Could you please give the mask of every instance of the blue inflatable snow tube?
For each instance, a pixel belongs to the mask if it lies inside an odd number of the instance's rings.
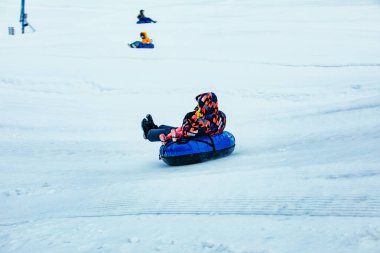
[[[160,149],[160,158],[166,163],[173,166],[191,164],[198,163],[217,158],[226,156],[230,154],[234,151],[235,145],[235,138],[230,132],[224,131],[223,133],[212,136],[205,136],[188,139],[181,139],[176,142],[169,142],[165,145],[162,145]]]
[[[135,23],[137,24],[141,24],[154,23],[152,20],[140,20]]]
[[[146,48],[153,49],[154,48],[154,44],[145,44],[141,43],[137,48]]]

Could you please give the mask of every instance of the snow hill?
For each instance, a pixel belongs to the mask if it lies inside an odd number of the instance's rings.
[[[174,253],[286,253],[300,252],[379,253],[380,247],[380,2],[375,0],[270,0],[110,0],[106,1],[74,0],[26,0],[29,21],[38,32],[21,35],[18,23],[19,1],[1,0],[0,5],[0,253],[48,252],[113,253],[157,252]],[[142,139],[140,120],[149,112],[158,123],[180,125],[183,116],[195,106],[195,95],[212,90],[218,95],[220,108],[227,114],[227,130],[235,134],[237,146],[231,157],[192,166],[170,167],[158,160],[159,143],[150,143]],[[157,47],[153,50],[128,49],[127,44],[138,39],[141,31],[147,31]],[[158,20],[158,24],[136,25],[136,17],[140,9],[145,9],[146,15]],[[16,26],[16,36],[7,35],[8,26]]]

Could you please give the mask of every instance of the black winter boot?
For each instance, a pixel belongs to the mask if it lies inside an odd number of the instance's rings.
[[[141,123],[141,125],[143,132],[143,138],[146,139],[147,139],[147,137],[148,133],[151,128],[149,127],[149,123],[147,119],[145,118],[144,118]]]
[[[150,129],[158,129],[158,127],[154,122],[152,117],[149,113],[148,115],[147,113],[146,118],[147,119]]]

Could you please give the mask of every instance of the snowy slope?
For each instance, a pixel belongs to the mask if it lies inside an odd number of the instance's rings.
[[[246,252],[380,252],[380,32],[380,1],[225,0],[95,1],[58,0],[54,1],[27,0],[27,9],[30,23],[37,29],[36,33],[19,34],[18,20],[19,2],[4,0],[0,4],[0,141],[0,252]],[[201,164],[181,167],[168,167],[158,159],[159,143],[149,143],[142,139],[140,120],[150,112],[158,123],[179,125],[185,113],[194,108],[196,94],[213,90],[219,97],[221,109],[228,115],[227,129],[237,138],[237,148],[231,157]],[[156,44],[155,50],[132,50],[126,44],[137,40],[140,31],[147,31]],[[138,11],[142,8],[160,23],[141,26],[135,24]],[[6,35],[7,26],[16,26],[16,36]]]

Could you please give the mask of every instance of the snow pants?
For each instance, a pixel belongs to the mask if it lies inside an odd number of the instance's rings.
[[[159,136],[161,134],[165,134],[165,135],[169,134],[171,130],[177,128],[175,127],[165,125],[161,125],[157,128],[159,129],[153,129],[149,130],[148,134],[147,135],[147,139],[152,142],[160,141]]]
[[[144,18],[139,19],[139,23],[140,22],[148,23],[157,22],[148,17],[146,17]]]
[[[131,42],[130,47],[134,48],[138,48],[141,47],[142,43],[143,42],[137,41],[136,41],[132,43]]]

